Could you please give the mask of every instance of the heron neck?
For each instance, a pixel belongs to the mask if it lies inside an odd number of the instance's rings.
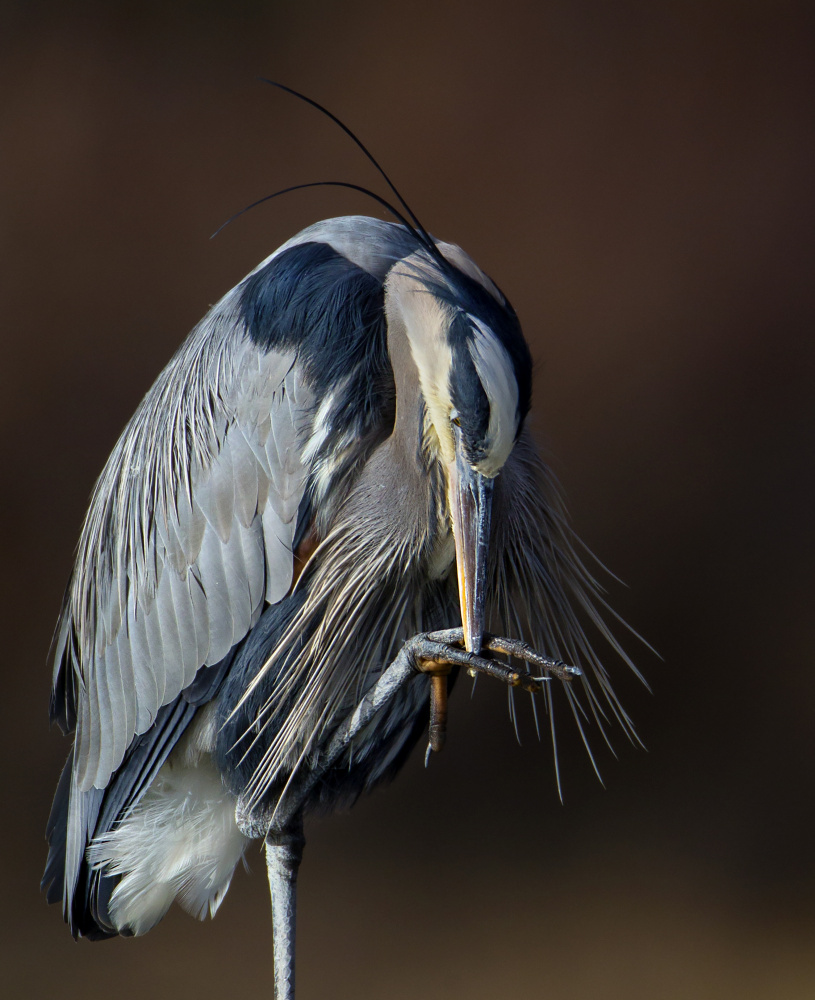
[[[391,336],[388,343],[391,362],[393,368],[396,397],[396,406],[394,428],[392,437],[400,452],[405,457],[410,457],[418,475],[426,471],[426,463],[422,457],[425,452],[425,407],[418,372],[405,336],[397,337]]]

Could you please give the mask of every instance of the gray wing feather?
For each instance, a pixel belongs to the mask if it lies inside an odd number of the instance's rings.
[[[292,352],[262,352],[245,337],[238,311],[238,293],[233,289],[196,328],[154,386],[121,437],[97,485],[81,539],[76,567],[58,632],[55,671],[73,670],[79,682],[74,784],[78,791],[105,787],[135,736],[148,730],[161,706],[175,699],[203,665],[218,664],[259,618],[264,601],[279,601],[291,587],[292,542],[306,475],[297,445],[312,402]]]
[[[126,696],[124,700],[124,732],[137,732],[137,702],[139,694],[136,684],[136,678],[133,667],[131,648],[127,629],[121,629],[116,639],[115,644],[124,692],[136,691],[136,698]]]
[[[197,658],[200,663],[204,664],[209,661],[209,610],[206,593],[196,572],[191,568],[187,576],[189,584],[189,589],[194,615],[194,630],[197,643]]]
[[[249,590],[249,598],[252,611],[251,622],[253,626],[262,613],[266,587],[266,567],[265,552],[262,533],[255,531],[244,530],[239,533],[240,542],[243,548],[243,555],[246,567],[246,579]]]
[[[133,601],[128,612],[128,628],[123,640],[128,646],[131,652],[136,713],[136,733],[144,732],[153,723],[157,709],[150,708],[160,704],[158,686],[155,674],[151,667],[150,656],[146,625],[146,609],[143,605],[137,609]]]
[[[232,468],[235,504],[235,513],[240,524],[245,529],[249,529],[257,513],[258,505],[258,464],[242,433],[237,432],[230,436],[230,449],[232,460]]]
[[[100,689],[106,689],[106,715],[110,720],[110,726],[101,745],[107,749],[107,754],[100,754],[100,770],[107,766],[104,760],[115,760],[118,754],[123,755],[130,740],[125,732],[127,713],[125,707],[125,696],[116,640],[105,649],[104,670],[98,670],[97,681]]]
[[[66,885],[70,881],[72,892],[76,881],[76,874],[79,870],[92,829],[98,815],[104,795],[104,789],[91,788],[88,793],[82,793],[78,787],[76,765],[71,776],[69,815],[66,833],[65,866],[64,876]],[[83,721],[83,707],[80,702],[77,718],[77,726]],[[63,905],[66,906],[70,896],[63,895]]]
[[[231,442],[229,447],[223,447],[217,459],[213,463],[207,474],[201,475],[196,483],[195,499],[203,511],[210,528],[214,529],[220,540],[224,543],[228,541],[232,527],[234,494],[231,457]]]
[[[154,707],[155,712],[165,701],[167,663],[164,656],[164,647],[160,628],[159,613],[156,608],[155,598],[149,602],[145,602],[144,615],[145,634],[146,634],[149,658],[142,669],[151,669],[156,683],[157,703]],[[93,665],[94,673],[98,672],[94,663]],[[96,784],[92,780],[89,784]]]
[[[159,543],[164,549],[166,561],[175,569],[178,574],[183,574],[188,564],[187,556],[172,518],[156,518],[156,529]]]
[[[174,571],[171,566],[166,565],[163,569],[151,614],[161,639],[165,681],[165,691],[160,703],[163,704],[175,697],[172,693],[178,688],[183,689],[184,679],[183,656],[176,617],[176,612],[173,600],[173,590],[170,578]]]
[[[175,572],[167,573],[172,591],[172,599],[181,650],[181,659],[185,686],[193,679],[203,660],[199,660],[198,642],[195,631],[195,612],[190,591],[192,575],[186,572],[186,566],[183,577]]]
[[[187,565],[191,565],[195,562],[203,540],[203,536],[206,529],[206,519],[200,505],[197,501],[193,504],[191,494],[185,489],[180,489],[177,494],[175,507],[172,511],[169,520],[173,527],[184,555],[184,565],[179,567],[180,575],[185,575]]]
[[[221,543],[214,531],[206,531],[203,543],[197,564],[209,607],[209,650],[205,663],[210,666],[222,659],[233,645],[233,622],[227,590],[227,583],[221,553]]]
[[[95,679],[91,677],[90,682],[85,685],[85,689],[80,691],[77,698],[76,715],[76,734],[74,760],[74,772],[79,766],[84,766],[88,759],[91,742],[91,731],[94,717],[98,718],[95,702]],[[93,709],[89,715],[88,708],[92,700],[94,702]]]
[[[228,541],[222,548],[222,558],[226,583],[226,593],[228,597],[233,626],[232,644],[240,640],[248,631],[251,624],[252,610],[249,590],[246,579],[246,568],[241,540],[241,526],[235,518]]]
[[[265,601],[274,604],[281,600],[288,591],[291,582],[292,568],[291,542],[289,535],[293,536],[294,519],[287,523],[283,521],[275,510],[270,499],[263,513],[262,520],[266,554],[267,568]]]

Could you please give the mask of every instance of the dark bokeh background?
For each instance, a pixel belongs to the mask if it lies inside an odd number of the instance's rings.
[[[47,806],[68,745],[46,722],[48,644],[91,485],[122,426],[181,338],[211,303],[289,235],[320,217],[376,208],[348,192],[300,193],[248,214],[210,243],[208,236],[229,214],[276,188],[306,180],[338,177],[383,188],[357,150],[315,112],[253,81],[272,74],[326,102],[365,137],[432,231],[462,244],[505,289],[520,314],[536,358],[535,428],[564,483],[578,531],[630,587],[612,584],[612,602],[661,652],[665,663],[630,643],[653,687],[653,697],[620,671],[619,685],[649,752],[635,751],[617,735],[618,760],[599,747],[604,790],[573,739],[563,738],[564,806],[557,800],[548,745],[538,745],[525,710],[522,747],[515,743],[502,691],[481,685],[473,702],[462,688],[453,699],[449,749],[425,772],[417,756],[395,784],[342,815],[312,823],[301,881],[300,998],[786,998],[815,997],[815,863],[813,835],[813,347],[813,34],[805,3],[754,0],[500,3],[262,2],[15,3],[0,2],[0,285],[2,293],[3,672],[0,977],[5,997],[270,996],[270,932],[262,857],[254,850],[216,920],[201,926],[177,911],[143,940],[76,945],[38,892]]]

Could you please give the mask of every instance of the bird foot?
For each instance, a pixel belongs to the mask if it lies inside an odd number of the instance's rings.
[[[519,687],[533,694],[542,692],[543,684],[554,678],[568,682],[582,675],[581,670],[558,660],[543,656],[525,642],[487,634],[483,634],[481,651],[477,653],[464,649],[464,632],[463,627],[429,633],[420,633],[406,642],[405,651],[416,671],[431,675],[430,720],[429,740],[425,760],[427,766],[431,752],[438,752],[443,748],[446,737],[447,703],[447,676],[454,665],[464,666],[471,678],[482,673],[502,681],[511,687]],[[501,653],[541,668],[544,672],[537,675],[528,670],[516,669],[503,662],[487,657],[488,653]]]
[[[543,656],[526,643],[485,633],[482,638],[482,648],[479,654],[463,649],[464,636],[462,627],[452,629],[418,634],[407,641],[406,651],[417,671],[435,676],[447,676],[454,665],[464,666],[472,677],[481,672],[502,681],[511,687],[519,687],[531,693],[541,693],[543,684],[554,678],[566,681],[582,676],[582,671],[559,660]],[[530,671],[516,669],[503,662],[488,657],[488,653],[502,653],[541,668],[543,673],[537,676]]]

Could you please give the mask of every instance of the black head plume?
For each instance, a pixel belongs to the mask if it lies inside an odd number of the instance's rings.
[[[279,82],[261,76],[260,81],[282,90],[313,107],[340,127],[363,153],[382,177],[395,196],[405,214],[396,209],[391,203],[368,188],[348,182],[340,181],[320,181],[294,185],[280,190],[255,201],[229,218],[212,235],[212,239],[238,217],[261,204],[284,194],[303,189],[322,186],[342,187],[357,191],[371,198],[386,209],[402,225],[444,266],[446,262],[431,237],[378,161],[352,130],[340,119],[317,101]]]
[[[421,238],[414,228],[400,212],[391,205],[388,201],[366,187],[343,181],[317,181],[293,185],[262,197],[234,214],[228,219],[214,232],[210,238],[217,236],[226,226],[245,213],[266,202],[283,195],[294,191],[322,186],[342,187],[360,192],[373,199],[385,208],[421,242]]]
[[[284,91],[313,107],[340,127],[365,155],[385,181],[412,222],[413,226],[408,226],[425,246],[436,257],[440,256],[435,244],[428,233],[388,175],[384,169],[355,133],[340,119],[318,102],[296,90],[276,81],[260,77],[261,81]]]

